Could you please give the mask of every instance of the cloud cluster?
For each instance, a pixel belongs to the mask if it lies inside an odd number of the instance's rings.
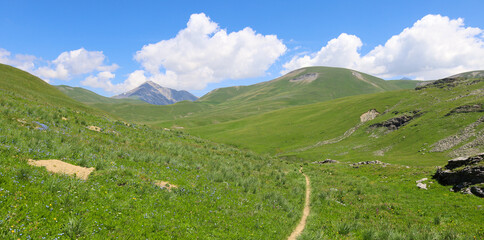
[[[114,64],[109,65],[103,51],[89,51],[83,48],[62,53],[53,61],[44,61],[31,55],[13,54],[0,47],[0,62],[17,67],[37,75],[45,80],[54,79],[60,80],[83,79],[80,83],[85,86],[103,89],[108,92],[119,93],[132,89],[147,81],[153,81],[163,86],[177,89],[198,90],[205,88],[208,83],[214,83],[229,79],[242,79],[263,76],[279,57],[287,52],[287,46],[275,35],[262,35],[247,27],[239,31],[229,33],[204,14],[191,14],[186,27],[173,38],[146,45],[134,54],[134,59],[143,67],[131,73],[123,82],[113,83],[116,78],[115,72],[118,66]],[[388,39],[384,45],[379,45],[363,56],[360,52],[363,42],[357,36],[344,33],[331,40],[317,52],[304,55],[297,55],[283,65],[283,73],[302,67],[319,65],[350,68],[387,78],[398,76],[406,76],[421,79],[435,79],[470,70],[484,69],[484,33],[482,29],[465,26],[463,18],[453,19],[439,15],[427,15],[400,33]]]
[[[297,56],[283,65],[285,72],[302,67],[320,65],[350,68],[387,78],[397,76],[412,76],[418,79],[435,79],[461,72],[479,69],[484,69],[484,31],[478,28],[466,27],[462,18],[452,19],[439,15],[427,15],[415,23],[412,27],[404,29],[401,33],[392,37],[383,45],[378,46],[362,57],[359,51],[362,44],[361,40],[356,36],[344,33],[328,42],[320,51],[309,55]]]
[[[227,33],[226,29],[222,29],[203,13],[191,15],[186,28],[181,30],[174,38],[143,46],[141,50],[136,53],[134,58],[141,64],[144,70],[143,74],[138,77],[147,78],[164,86],[179,89],[197,90],[205,88],[208,83],[218,82],[228,79],[241,79],[262,76],[266,71],[286,50],[286,46],[274,35],[262,35],[247,27],[240,31]]]
[[[32,71],[35,66],[34,62],[38,59],[36,57],[31,55],[17,54],[13,57],[10,52],[4,49],[0,48],[0,63],[1,63],[17,67],[25,71]]]
[[[58,57],[49,64],[50,66],[41,67],[33,71],[40,77],[46,79],[53,79],[68,80],[75,76],[79,76],[96,72],[114,72],[119,67],[115,64],[109,65],[105,65],[105,60],[106,58],[102,51],[88,51],[83,48],[61,53]]]

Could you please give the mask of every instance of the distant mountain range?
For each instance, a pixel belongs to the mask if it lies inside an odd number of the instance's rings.
[[[117,99],[123,99],[127,98],[134,99],[138,99],[151,104],[158,105],[167,105],[186,100],[193,101],[197,100],[198,98],[190,93],[183,90],[179,91],[169,88],[163,87],[151,81],[147,81],[138,87],[129,91],[112,97],[112,98]]]

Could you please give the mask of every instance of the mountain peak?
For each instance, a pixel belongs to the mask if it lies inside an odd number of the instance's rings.
[[[152,81],[147,81],[136,88],[124,93],[112,97],[115,98],[132,98],[139,99],[148,103],[158,105],[167,105],[186,100],[194,101],[198,99],[197,97],[184,90],[179,91],[169,88],[164,87]]]

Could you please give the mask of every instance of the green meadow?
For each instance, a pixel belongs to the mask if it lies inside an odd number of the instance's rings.
[[[24,72],[1,65],[0,112],[0,239],[67,239],[104,239],[111,238],[130,239],[135,238],[198,239],[284,239],[290,232],[301,216],[300,208],[303,202],[304,182],[296,167],[266,156],[214,143],[177,131],[156,130],[147,126],[131,124],[101,115],[97,111],[71,100],[54,88]],[[45,169],[27,165],[27,159],[57,159],[79,166],[96,168],[86,181],[60,174],[49,173]],[[12,82],[12,74],[31,83],[25,88],[7,88]],[[158,180],[166,181],[178,187],[169,191],[153,184]],[[102,128],[100,132],[88,130],[88,125]]]
[[[409,81],[387,81],[348,69],[317,67],[298,70],[280,78],[260,84],[215,90],[194,102],[187,101],[165,106],[150,105],[136,100],[121,100],[106,98],[83,89],[66,86],[53,87],[32,75],[5,65],[0,65],[0,239],[287,239],[301,219],[306,188],[301,169],[311,180],[310,212],[304,230],[298,239],[484,239],[484,200],[473,195],[449,192],[450,186],[442,186],[432,178],[437,166],[443,166],[450,158],[483,152],[484,125],[481,120],[484,116],[482,111],[456,111],[460,106],[484,105],[484,79],[463,75],[457,84],[443,84],[415,90],[416,83]],[[28,164],[29,159],[39,160],[56,159],[79,166],[95,169],[86,181],[66,175],[52,173]],[[411,120],[395,129],[384,128],[384,123],[412,115]],[[360,116],[373,108],[381,114],[371,120],[361,123]],[[379,160],[386,164],[351,166],[355,162]],[[427,190],[416,188],[416,181],[426,177]],[[450,145],[438,144],[452,136],[461,140]],[[157,181],[169,182],[171,189],[156,186]],[[329,164],[314,163],[329,158],[340,162]],[[100,132],[89,130],[89,126],[100,127]]]

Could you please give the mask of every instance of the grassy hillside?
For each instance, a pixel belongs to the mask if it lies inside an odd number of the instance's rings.
[[[377,157],[392,162],[405,162],[415,157],[446,160],[445,154],[450,155],[465,143],[473,140],[472,137],[445,152],[429,152],[431,145],[444,138],[457,133],[484,115],[481,111],[463,113],[449,114],[458,107],[479,104],[484,104],[484,82],[477,78],[475,84],[473,78],[452,87],[444,88],[431,87],[420,90],[404,90],[348,97],[309,105],[287,108],[237,120],[190,129],[191,133],[215,140],[265,153],[300,156],[309,159],[317,160],[326,157],[352,160],[357,161],[369,157],[375,157],[374,152],[383,151],[385,155]],[[386,131],[381,128],[373,129],[370,125],[407,114],[411,116],[413,111],[419,111],[420,115],[406,125],[396,131]],[[319,142],[336,138],[355,126],[359,126],[353,135],[337,143],[313,147],[300,152],[301,148],[308,147]],[[360,116],[371,109],[375,109],[381,113],[377,118],[364,124],[360,123]],[[415,165],[439,164],[433,161],[426,163],[421,161],[417,163],[411,161],[405,164]],[[483,126],[478,124],[475,131],[479,131]]]
[[[483,239],[484,235],[482,199],[471,195],[449,192],[449,186],[441,186],[431,179],[437,165],[442,166],[451,155],[483,151],[484,113],[480,110],[484,104],[484,79],[466,79],[462,82],[439,82],[418,90],[404,90],[345,97],[323,102],[246,115],[236,121],[229,118],[244,116],[244,106],[228,105],[217,110],[207,103],[179,103],[163,110],[186,120],[187,126],[200,126],[184,130],[160,130],[115,120],[72,100],[40,80],[24,72],[5,66],[6,72],[0,71],[0,226],[0,239],[36,238],[59,239],[67,238],[76,239],[286,239],[299,220],[304,202],[304,178],[297,170],[301,169],[311,178],[310,212],[304,232],[298,239]],[[49,173],[45,169],[27,165],[27,159],[58,159],[80,166],[91,167],[96,170],[84,181],[71,176]],[[391,118],[415,117],[405,125],[392,131],[382,126]],[[371,121],[360,123],[360,115],[374,108],[381,114]],[[364,165],[353,167],[350,162],[380,160],[390,165]],[[235,146],[221,145],[190,135],[186,131]],[[416,180],[427,178],[428,190],[416,188]],[[155,185],[156,181],[167,181],[174,188],[170,191]],[[311,162],[327,158],[337,159],[340,163],[316,164]],[[185,112],[199,111],[212,113],[199,119]],[[230,114],[222,124],[215,122],[226,110]],[[100,127],[100,132],[88,130],[89,125]],[[251,149],[264,154],[254,153],[240,148]],[[437,145],[449,137],[454,140]],[[16,85],[20,80],[26,87]]]
[[[412,80],[387,80],[387,83],[397,86],[400,89],[412,89],[416,87],[418,83],[422,82],[424,81]]]
[[[269,157],[210,142],[178,131],[166,131],[130,124],[99,115],[95,110],[69,99],[56,89],[25,72],[1,65],[0,74],[0,239],[108,239],[112,238],[127,239],[238,239],[285,239],[299,219],[304,201],[304,178],[299,174],[297,167],[286,164]],[[28,165],[27,159],[41,160],[56,159],[79,166],[95,168],[87,180],[80,180],[72,176],[50,173],[43,168]],[[165,181],[176,187],[169,191],[154,185],[158,181]],[[89,130],[89,126],[100,127],[99,131]]]
[[[240,86],[217,89],[205,95],[195,102],[188,102],[165,106],[153,106],[127,103],[117,104],[111,102],[99,101],[93,106],[118,115],[128,120],[154,125],[169,127],[174,125],[188,127],[199,126],[237,119],[287,107],[302,105],[334,99],[341,97],[409,88],[415,87],[414,82],[410,81],[387,81],[349,69],[325,67],[310,67],[297,70],[274,80],[247,86]],[[91,103],[73,96],[83,102]]]
[[[76,101],[88,104],[101,103],[109,103],[113,104],[117,103],[121,104],[124,103],[141,104],[146,103],[140,100],[132,99],[115,99],[102,96],[95,93],[86,89],[78,87],[72,87],[65,85],[57,85],[56,88]]]
[[[284,101],[289,105],[299,105],[327,100],[347,96],[369,93],[400,89],[399,87],[386,81],[367,74],[348,69],[327,67],[308,67],[300,69],[294,71],[274,80],[248,86],[242,86],[217,89],[207,94],[200,98],[200,102],[216,103],[237,102],[252,102],[256,101],[261,102],[280,101]]]
[[[190,133],[241,148],[250,149],[257,152],[274,154],[284,161],[301,164],[312,181],[311,186],[314,192],[311,201],[312,211],[308,219],[308,228],[299,239],[484,239],[484,228],[480,222],[484,213],[481,199],[471,195],[449,192],[450,186],[439,185],[432,178],[437,166],[442,166],[453,157],[470,155],[484,151],[484,78],[463,77],[457,81],[443,82],[418,90],[404,90],[347,97],[319,103],[282,109],[233,121],[188,129]],[[405,115],[416,117],[405,125],[392,131],[385,127],[374,126]],[[375,109],[382,114],[370,121],[361,124],[360,116],[371,109]],[[352,167],[350,163],[378,160],[391,165],[364,165],[358,168]],[[425,182],[429,187],[428,191],[416,188],[416,181],[428,177]],[[329,159],[339,160],[340,163],[319,165],[311,162]]]

